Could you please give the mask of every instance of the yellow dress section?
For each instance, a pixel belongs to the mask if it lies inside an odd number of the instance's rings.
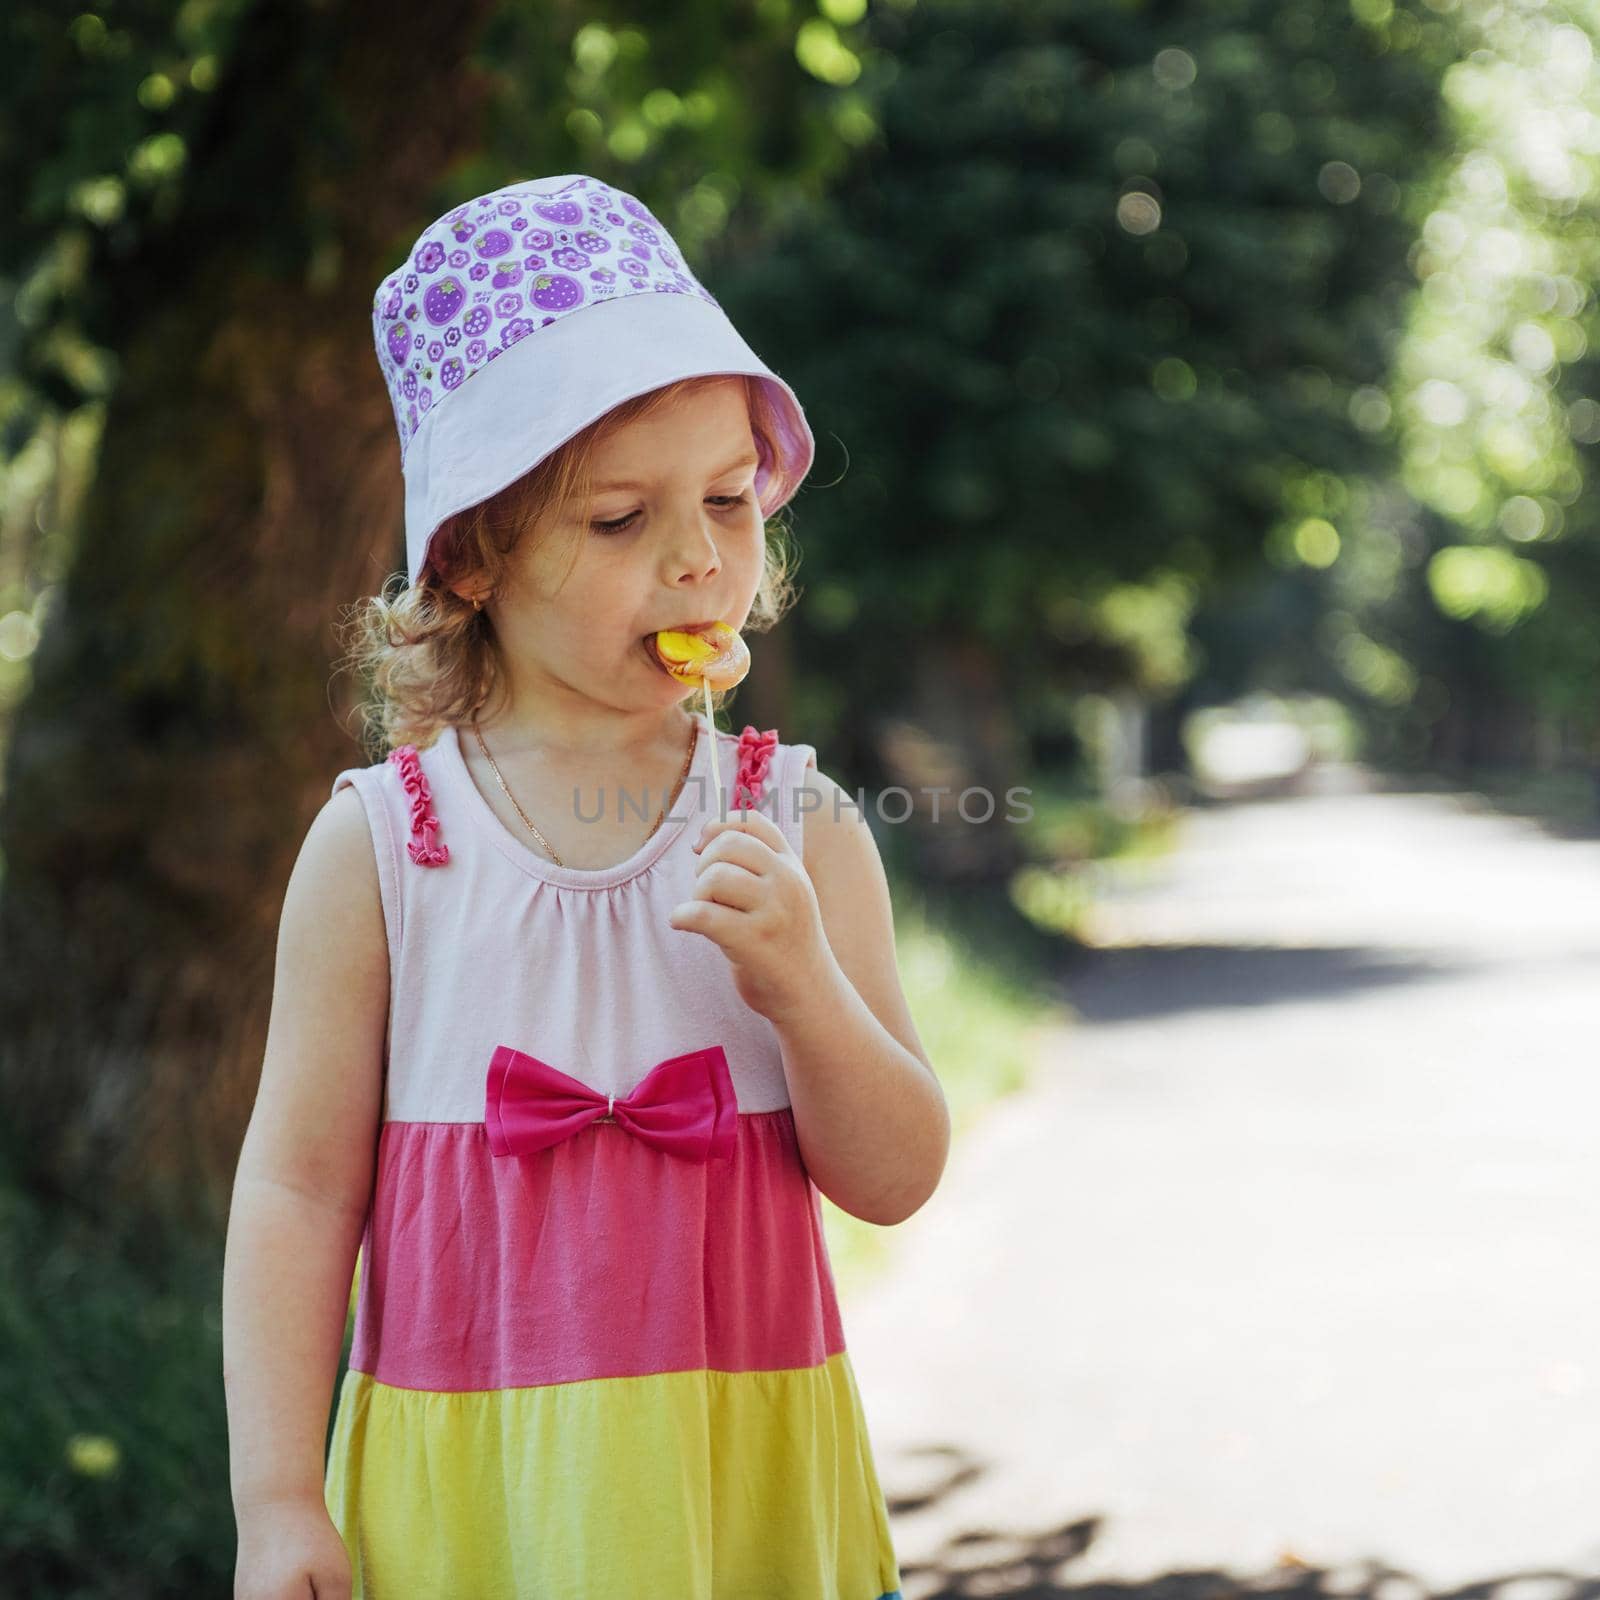
[[[761,1371],[692,1370],[494,1390],[443,1392],[392,1387],[352,1368],[343,1379],[329,1458],[325,1498],[352,1560],[352,1600],[829,1600],[877,1600],[898,1590],[899,1577],[849,1353],[841,1350],[816,1367]],[[574,1459],[573,1440],[585,1441],[588,1454]]]

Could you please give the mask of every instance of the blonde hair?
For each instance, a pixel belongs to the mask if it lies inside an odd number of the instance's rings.
[[[456,584],[484,594],[496,590],[524,539],[548,540],[569,504],[589,505],[594,451],[603,437],[629,422],[649,416],[698,386],[726,380],[727,374],[684,379],[620,403],[492,497],[447,519],[434,535],[423,570],[414,584],[397,571],[378,592],[343,608],[335,631],[346,648],[335,669],[355,671],[365,687],[359,706],[361,744],[374,761],[401,744],[430,745],[444,727],[467,721],[506,688],[499,648],[489,616],[453,590]],[[743,633],[767,632],[784,616],[800,593],[792,581],[797,562],[787,527],[774,518],[766,519],[763,573]],[[779,432],[764,381],[746,374],[742,378],[753,439],[775,482],[786,482],[794,464],[781,460]],[[712,692],[712,712],[719,711],[734,689]],[[581,527],[571,546],[575,565],[586,529]],[[703,690],[685,687],[684,694],[704,706]]]

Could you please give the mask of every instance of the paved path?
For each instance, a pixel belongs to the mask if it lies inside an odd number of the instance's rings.
[[[939,1193],[899,1231],[890,1274],[845,1303],[845,1323],[911,1600],[937,1595],[1052,1595],[1098,1582],[1213,1595],[1246,1578],[1262,1592],[1297,1590],[1310,1567],[1338,1569],[1325,1588],[1399,1596],[1482,1582],[1530,1596],[1600,1593],[1600,1188],[1600,841],[1564,841],[1459,796],[1368,792],[1358,772],[1324,792],[1189,812],[1178,851],[1139,882],[1106,883],[1093,951],[1067,967],[1063,991],[1081,1020],[1047,1036],[1033,1087],[998,1104],[955,1150]]]

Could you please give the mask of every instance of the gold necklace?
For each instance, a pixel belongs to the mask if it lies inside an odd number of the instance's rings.
[[[472,725],[476,739],[504,794],[557,866],[565,865],[542,833],[527,815],[510,791],[484,740],[474,711]],[[698,735],[698,724],[691,718],[690,736],[684,762],[672,791],[638,848],[642,846],[659,828],[668,810],[678,797],[690,769]]]

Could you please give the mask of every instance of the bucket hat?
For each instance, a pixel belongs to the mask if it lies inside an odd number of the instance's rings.
[[[765,386],[776,419],[776,453],[758,438],[754,493],[766,518],[792,498],[814,460],[815,442],[795,392],[751,349],[712,294],[691,274],[669,232],[638,198],[586,174],[564,174],[519,181],[455,206],[422,230],[403,263],[382,280],[373,299],[373,334],[399,433],[404,481],[408,579],[416,584],[426,566],[433,534],[448,517],[496,494],[620,402],[681,379],[722,374],[754,376]]]

